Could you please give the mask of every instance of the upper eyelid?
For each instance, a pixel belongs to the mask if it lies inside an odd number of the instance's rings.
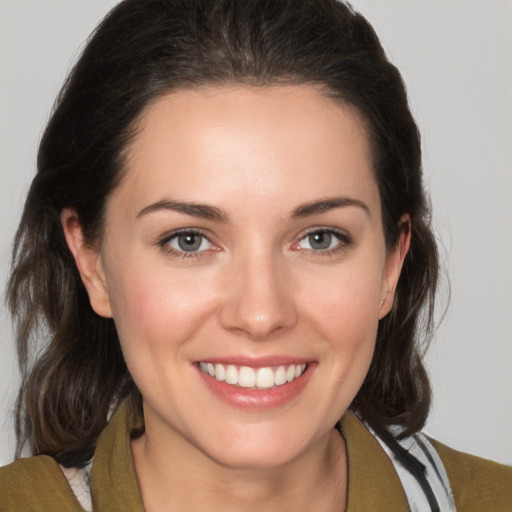
[[[212,243],[211,237],[208,235],[206,231],[199,228],[181,228],[169,231],[158,237],[158,243],[165,243],[174,238],[182,234],[187,234],[187,233],[200,235],[204,237]]]
[[[329,254],[333,254],[341,250],[345,250],[352,246],[354,242],[352,235],[344,229],[324,226],[315,226],[302,231],[299,235],[296,236],[291,244],[291,250],[306,253],[312,252],[312,254],[319,256]],[[323,232],[330,233],[338,239],[338,242],[335,247],[324,249],[318,249],[300,248],[299,246],[308,236],[318,232]]]
[[[346,238],[352,240],[352,237],[349,232],[341,228],[330,227],[326,226],[317,226],[308,228],[303,231],[295,238],[301,240],[307,236],[317,232],[324,232],[331,233],[340,237]]]
[[[295,243],[316,232],[322,232],[320,231],[331,233],[343,240],[344,239],[349,242],[353,241],[353,237],[347,230],[340,228],[329,226],[320,226],[312,226],[303,230],[293,238],[292,243]],[[201,228],[178,228],[165,233],[157,238],[158,244],[163,245],[181,234],[188,233],[200,235],[206,238],[211,243],[217,245],[212,239],[213,237],[208,231]]]
[[[167,254],[174,255],[174,258],[184,259],[187,258],[199,258],[207,256],[211,251],[216,252],[218,247],[200,228],[181,228],[169,232],[156,240],[156,244],[160,249],[164,249]],[[187,251],[180,248],[173,247],[171,241],[176,240],[179,236],[184,234],[190,234],[202,236],[210,245],[210,247],[201,250]]]

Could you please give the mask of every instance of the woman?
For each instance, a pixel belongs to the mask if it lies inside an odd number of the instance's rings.
[[[24,377],[18,404],[19,454],[25,444],[35,456],[6,466],[0,474],[0,510],[194,510],[270,510],[287,508],[315,510],[508,510],[512,501],[511,469],[455,452],[419,434],[429,412],[430,388],[421,358],[422,343],[431,331],[438,265],[421,178],[419,137],[398,71],[388,62],[370,25],[346,5],[328,0],[277,2],[127,0],[114,9],[97,29],[65,85],[41,142],[37,170],[17,236],[9,296],[18,324],[18,346]],[[33,362],[31,341],[38,331],[44,331],[49,343]],[[418,330],[423,307],[428,321],[425,332]]]

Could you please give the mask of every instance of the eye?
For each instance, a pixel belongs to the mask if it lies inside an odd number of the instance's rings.
[[[170,236],[163,240],[162,245],[173,252],[182,254],[185,253],[195,253],[205,251],[211,248],[213,244],[208,239],[206,236],[199,232],[191,231],[181,231]]]
[[[345,248],[351,243],[350,237],[346,234],[337,232],[337,231],[325,229],[318,229],[308,233],[302,237],[295,247],[297,249],[302,249],[319,252],[330,252]]]

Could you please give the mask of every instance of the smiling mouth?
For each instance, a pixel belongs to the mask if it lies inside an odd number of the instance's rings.
[[[269,389],[293,382],[303,374],[307,368],[307,364],[298,364],[282,365],[275,367],[267,367],[253,368],[246,366],[225,365],[218,363],[199,362],[199,370],[220,382],[224,382],[232,386],[260,390]]]

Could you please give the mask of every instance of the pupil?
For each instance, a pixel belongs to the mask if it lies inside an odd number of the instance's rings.
[[[326,232],[317,232],[309,235],[309,241],[312,248],[320,250],[328,249],[330,246],[332,237],[330,233]]]
[[[178,244],[181,250],[189,252],[197,250],[201,244],[201,235],[190,234],[183,234],[178,237]]]

